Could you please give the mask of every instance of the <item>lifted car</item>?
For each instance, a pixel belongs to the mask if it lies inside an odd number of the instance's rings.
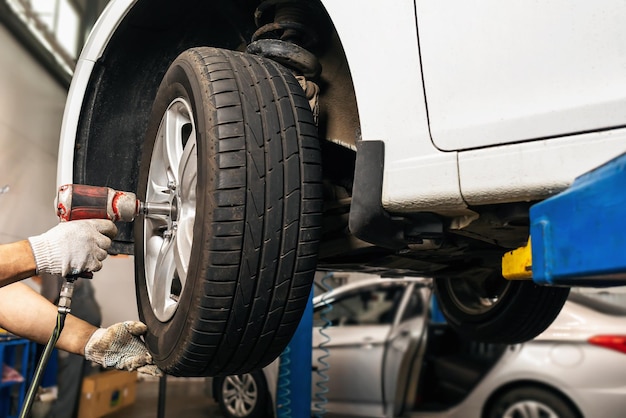
[[[527,242],[530,205],[566,189],[577,176],[626,151],[626,30],[626,6],[618,1],[573,4],[560,0],[512,5],[490,0],[479,2],[303,0],[112,0],[99,20],[79,58],[66,106],[59,149],[58,183],[84,183],[137,192],[140,199],[171,206],[170,216],[151,216],[121,227],[113,252],[135,254],[137,294],[141,319],[149,325],[146,341],[158,365],[172,375],[235,375],[269,364],[289,342],[306,304],[315,270],[360,271],[388,276],[431,276],[447,321],[463,334],[489,342],[514,343],[532,339],[554,321],[570,289],[502,279],[500,266],[502,254]]]

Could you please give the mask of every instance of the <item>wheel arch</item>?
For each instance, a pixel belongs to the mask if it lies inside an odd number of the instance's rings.
[[[95,27],[82,53],[74,75],[64,116],[58,165],[57,182],[102,185],[122,190],[136,191],[142,142],[153,100],[162,77],[170,64],[182,51],[195,46],[210,46],[234,50],[244,50],[256,28],[253,13],[259,1],[249,0],[208,2],[204,1],[182,0],[175,2],[168,0],[120,0],[112,2]],[[355,145],[360,128],[353,85],[344,50],[328,14],[324,14],[326,20],[322,26],[328,29],[325,45],[315,52],[324,67],[321,82],[320,136],[349,148]],[[132,254],[132,227],[121,223],[116,241],[111,249],[112,253]]]
[[[583,417],[582,413],[576,403],[572,400],[570,396],[555,386],[539,381],[532,379],[523,379],[505,383],[496,390],[492,392],[482,406],[481,414],[481,418],[488,418],[488,413],[498,398],[509,391],[520,388],[529,388],[527,387],[535,388],[547,391],[562,399],[565,402],[575,411],[579,417]]]

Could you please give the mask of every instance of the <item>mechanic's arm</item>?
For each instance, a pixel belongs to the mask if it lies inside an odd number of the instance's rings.
[[[82,272],[91,272],[100,270],[112,240],[117,233],[114,223],[108,220],[87,219],[61,223],[43,234],[31,237],[27,240],[0,246],[0,326],[12,333],[43,344],[47,342],[56,324],[57,308],[45,298],[24,284],[14,282],[42,272],[65,276]],[[155,366],[140,336],[148,330],[142,322],[131,321],[115,324],[108,328],[98,328],[69,314],[65,321],[65,326],[56,345],[59,349],[80,355],[103,366],[127,370],[135,370],[159,376],[160,370]]]
[[[142,322],[131,321],[115,324],[107,328],[98,328],[70,314],[66,316],[65,326],[55,347],[62,350],[83,356],[87,359],[108,368],[115,368],[125,370],[138,370],[143,373],[159,376],[161,372],[153,363],[152,358],[140,337],[148,330]],[[23,283],[14,283],[0,288],[0,327],[14,334],[42,344],[46,344],[56,324],[57,307],[42,296]]]
[[[15,283],[0,288],[0,326],[10,332],[41,344],[46,344],[56,324],[57,312],[57,307],[31,288],[22,283]],[[71,315],[67,315],[64,329],[58,341],[57,348],[76,354],[83,355],[85,346],[90,337],[98,328]]]
[[[114,223],[108,220],[88,219],[61,223],[41,235],[31,237],[26,240],[8,244],[0,245],[0,287],[32,276],[38,273],[43,272],[65,276],[87,271],[91,272],[100,270],[112,240],[118,232]]]
[[[35,275],[37,266],[35,260],[29,241],[25,240],[12,243],[0,245],[0,286],[12,283]]]

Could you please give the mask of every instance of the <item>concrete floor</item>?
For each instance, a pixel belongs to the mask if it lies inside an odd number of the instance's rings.
[[[218,406],[211,396],[206,394],[209,389],[203,378],[180,378],[168,377],[166,381],[166,390],[165,413],[162,418],[225,418]],[[101,418],[158,418],[159,380],[148,376],[147,380],[140,379],[137,384],[136,400],[134,404],[128,406],[114,413],[109,414]],[[356,418],[352,416],[326,413],[323,418]]]
[[[206,387],[204,379],[194,378],[178,378],[168,377],[166,381],[165,418],[225,418],[210,395],[206,394]],[[114,413],[105,416],[107,418],[156,418],[158,413],[159,385],[159,379],[139,379],[137,386],[136,399],[134,403]]]
[[[166,390],[165,413],[162,418],[225,418],[213,398],[206,394],[208,387],[203,378],[180,378],[168,377],[166,381]],[[114,413],[107,415],[101,418],[158,418],[159,381],[155,378],[148,377],[146,381],[141,377],[137,384],[136,400],[134,404],[128,406]],[[349,416],[326,413],[324,418],[352,418]]]

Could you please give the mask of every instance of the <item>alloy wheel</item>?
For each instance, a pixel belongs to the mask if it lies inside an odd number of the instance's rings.
[[[155,206],[165,207],[170,210],[161,210],[150,213],[144,218],[144,246],[146,283],[151,306],[155,316],[162,322],[169,320],[176,310],[186,282],[191,250],[196,209],[197,164],[196,131],[190,104],[178,97],[170,103],[163,116],[158,130],[149,170],[146,195],[146,201]]]
[[[543,403],[532,400],[524,400],[515,403],[508,408],[503,415],[503,418],[559,418],[559,415],[549,407]]]
[[[224,404],[226,408],[232,416],[241,417],[246,417],[250,415],[254,409],[258,398],[258,389],[255,380],[251,374],[245,374],[241,375],[235,375],[226,377],[222,385],[222,396]]]

